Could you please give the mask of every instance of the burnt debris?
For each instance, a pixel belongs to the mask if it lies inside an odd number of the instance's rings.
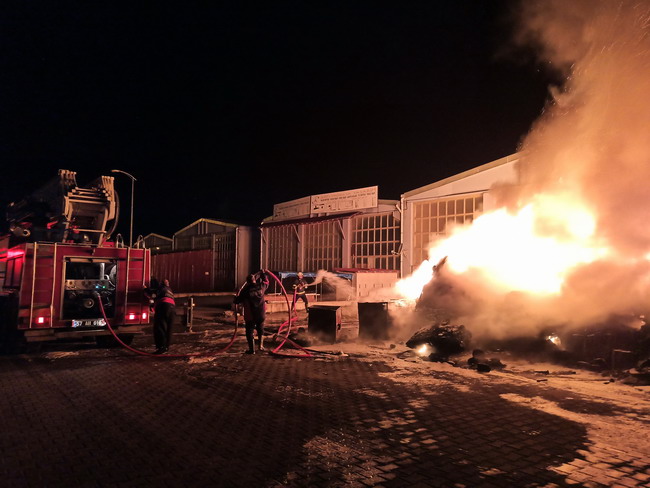
[[[434,361],[447,361],[450,355],[458,354],[465,351],[471,339],[471,335],[464,325],[455,325],[447,323],[437,323],[419,330],[406,342],[406,346],[410,348],[416,348],[423,345],[429,345],[433,350],[429,358]]]

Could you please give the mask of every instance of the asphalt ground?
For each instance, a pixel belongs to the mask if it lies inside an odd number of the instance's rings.
[[[203,486],[246,487],[382,486],[391,487],[619,487],[650,486],[650,452],[642,441],[649,428],[648,390],[628,386],[632,400],[627,404],[566,390],[562,383],[504,371],[482,374],[438,363],[425,363],[395,344],[337,344],[321,348],[333,353],[306,359],[278,357],[268,354],[244,355],[245,341],[241,335],[226,355],[185,360],[140,357],[121,349],[99,349],[89,342],[46,345],[41,352],[0,358],[0,486],[23,487]],[[226,344],[234,321],[216,309],[201,309],[191,334],[178,327],[171,353],[212,352]],[[137,337],[133,346],[153,351],[151,335]],[[640,442],[629,442],[637,434]]]

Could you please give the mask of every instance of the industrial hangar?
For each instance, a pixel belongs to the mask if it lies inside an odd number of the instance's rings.
[[[153,276],[167,275],[179,292],[195,292],[232,291],[243,282],[247,273],[261,267],[276,271],[284,277],[290,277],[301,271],[313,276],[320,270],[344,273],[346,278],[356,280],[360,274],[375,273],[384,275],[374,277],[385,285],[411,273],[427,256],[428,244],[445,235],[452,226],[470,223],[480,214],[495,207],[495,200],[490,190],[496,185],[517,183],[519,179],[517,168],[519,154],[513,154],[438,181],[403,193],[399,201],[379,199],[379,188],[375,186],[303,197],[299,199],[274,204],[272,215],[262,221],[259,228],[202,217],[175,233],[172,238],[150,233],[144,242],[152,251]],[[365,295],[356,285],[357,299]]]

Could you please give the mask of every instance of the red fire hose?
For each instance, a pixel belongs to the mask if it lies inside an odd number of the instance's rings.
[[[104,307],[100,296],[97,293],[97,297],[100,309],[108,329],[116,341],[125,348],[134,353],[148,357],[167,358],[182,359],[194,357],[210,357],[222,354],[228,351],[235,341],[237,335],[239,323],[239,315],[235,311],[235,325],[232,337],[228,344],[223,348],[217,351],[203,353],[185,354],[156,354],[134,348],[128,345],[121,340],[111,325],[106,315]],[[293,309],[289,303],[288,295],[280,280],[271,271],[267,272],[273,277],[280,286],[287,303],[288,311],[288,320],[283,323],[276,334],[276,337],[284,327],[287,327],[286,335],[280,345],[271,351],[271,354],[283,357],[296,357],[300,358],[313,356],[309,351],[290,339],[289,335],[291,331],[291,324],[298,317],[292,317],[292,313]],[[302,350],[305,354],[286,354],[277,352],[288,342],[296,348]]]
[[[235,314],[235,325],[233,334],[229,343],[223,348],[217,351],[205,353],[183,354],[156,354],[140,350],[132,347],[123,342],[110,324],[110,323],[107,317],[100,297],[98,295],[98,299],[100,310],[110,332],[113,336],[115,340],[125,348],[137,354],[150,357],[182,359],[193,357],[210,357],[227,352],[229,348],[233,345],[237,335],[239,319],[237,314]]]
[[[287,329],[286,334],[282,342],[276,348],[271,351],[271,354],[282,357],[304,358],[313,357],[311,353],[301,346],[289,338],[292,323],[297,318],[292,316],[293,308],[289,303],[288,295],[282,283],[279,278],[269,271],[268,273],[272,276],[279,285],[282,291],[286,301],[288,310],[288,319],[279,327],[277,335],[286,325]],[[304,354],[291,354],[279,353],[279,351],[287,342],[297,349],[302,350]],[[295,304],[295,295],[294,297],[294,306]]]

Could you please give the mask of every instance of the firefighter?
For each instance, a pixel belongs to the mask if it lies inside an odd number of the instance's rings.
[[[258,343],[258,351],[264,351],[263,340],[265,316],[266,311],[265,294],[269,285],[268,270],[260,270],[258,273],[248,275],[245,284],[235,298],[234,301],[235,306],[242,306],[245,324],[246,337],[248,345],[248,349],[245,354],[255,354],[254,339],[254,331],[257,331]]]
[[[155,354],[162,354],[168,351],[171,341],[172,328],[175,316],[175,304],[174,295],[169,285],[169,280],[163,279],[158,284],[157,288],[152,290],[152,295],[155,295],[154,308],[154,337],[156,348]],[[151,283],[154,284],[154,278]]]
[[[298,300],[302,300],[305,306],[305,310],[308,310],[308,304],[309,304],[306,291],[307,286],[313,286],[308,284],[307,283],[302,272],[297,272],[297,281],[293,284],[293,288],[295,292],[294,295],[293,308],[295,309]]]

